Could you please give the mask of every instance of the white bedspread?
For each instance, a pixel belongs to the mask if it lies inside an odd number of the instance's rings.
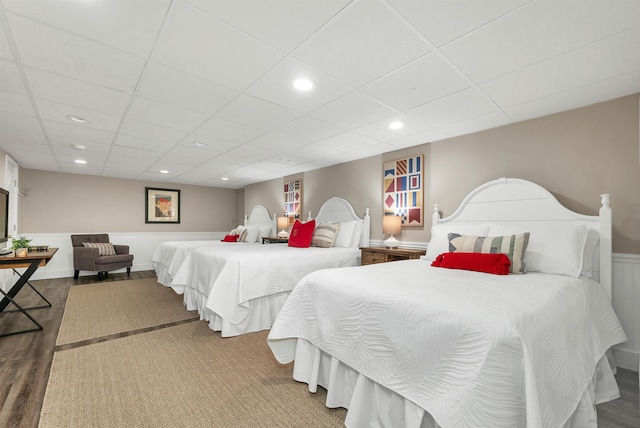
[[[561,426],[574,411],[592,379],[596,365],[609,347],[626,340],[620,324],[599,284],[591,280],[536,273],[503,276],[430,267],[425,260],[413,260],[312,273],[298,283],[280,312],[267,340],[279,362],[286,363],[294,359],[297,338],[302,338],[378,383],[410,400],[429,412],[441,427],[544,427]]]
[[[361,251],[357,248],[296,248],[281,244],[236,246],[232,244],[222,252],[219,248],[199,248],[189,254],[175,276],[171,287],[178,292],[182,292],[184,287],[188,287],[207,297],[206,307],[231,323],[239,323],[249,314],[250,300],[292,290],[298,281],[307,274],[320,269],[356,266]]]
[[[207,246],[213,246],[222,244],[219,239],[214,241],[171,241],[163,242],[155,251],[151,259],[151,262],[159,282],[166,286],[170,286],[173,277],[177,270],[184,260],[189,252],[196,248]]]

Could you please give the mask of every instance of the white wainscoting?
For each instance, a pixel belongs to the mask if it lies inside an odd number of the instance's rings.
[[[628,337],[628,341],[613,348],[617,366],[638,372],[640,349],[640,255],[624,254],[615,253],[613,257],[613,281],[612,304]],[[130,246],[130,252],[135,255],[132,271],[152,270],[151,259],[155,251],[162,242],[171,241],[204,240],[222,239],[227,232],[193,232],[185,233],[173,232],[171,233],[109,233],[111,242],[118,244],[126,244]],[[32,279],[72,277],[74,272],[70,234],[44,234],[26,232],[19,235],[32,239],[32,245],[46,245],[59,248],[58,252],[48,265],[37,270]],[[401,242],[402,246],[426,249],[426,243],[412,242]],[[369,245],[383,245],[381,241],[372,241]],[[95,273],[81,272],[80,275],[95,275]]]
[[[146,233],[119,233],[109,233],[110,241],[115,244],[129,245],[130,251],[134,256],[132,271],[153,270],[151,259],[155,251],[162,242],[171,241],[212,240],[222,239],[227,232],[196,232]],[[69,233],[30,233],[26,232],[19,235],[25,236],[32,240],[31,245],[46,245],[59,248],[57,253],[46,266],[39,268],[33,275],[32,279],[43,279],[67,277],[72,277],[74,273],[71,239]],[[79,275],[96,275],[96,273],[81,271]],[[126,271],[122,269],[114,272]]]

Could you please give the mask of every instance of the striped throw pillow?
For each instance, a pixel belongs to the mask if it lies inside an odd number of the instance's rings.
[[[99,251],[99,256],[103,256],[116,255],[116,253],[112,243],[94,243],[84,242],[82,243],[84,247],[93,248],[97,248]]]
[[[526,273],[524,255],[529,242],[530,232],[525,233],[512,235],[487,237],[475,236],[469,236],[452,233],[448,234],[450,252],[465,252],[488,253],[502,253],[507,255],[511,263],[510,273],[521,274]]]
[[[333,245],[340,230],[340,223],[320,223],[315,229],[313,235],[311,244],[314,246],[324,248],[331,248]]]
[[[239,236],[236,242],[240,242],[245,240],[248,233],[248,229],[246,227],[242,226],[238,226],[238,228],[234,229],[229,232],[229,235],[237,235]]]

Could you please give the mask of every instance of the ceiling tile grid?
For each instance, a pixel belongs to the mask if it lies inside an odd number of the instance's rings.
[[[456,1],[348,0],[251,1],[195,0],[74,1],[43,2],[0,0],[0,147],[25,168],[237,189],[254,183],[517,122],[640,92],[640,4],[637,0],[562,2],[526,0]],[[304,93],[291,85],[298,78],[310,79],[313,89]],[[388,127],[393,121],[401,123],[395,130]]]

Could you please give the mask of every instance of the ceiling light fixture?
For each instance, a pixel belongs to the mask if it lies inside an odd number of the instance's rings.
[[[225,177],[222,177],[221,180],[224,181],[229,181],[229,178]]]
[[[312,80],[304,78],[301,78],[294,81],[293,85],[297,90],[302,91],[308,91],[314,88],[315,84]]]
[[[206,147],[207,145],[206,143],[198,141],[197,141],[193,143],[195,146],[202,147]]]
[[[72,115],[70,115],[66,116],[66,118],[74,122],[79,123],[89,123],[89,121],[81,117],[76,116]]]
[[[163,174],[167,174],[170,172],[167,170],[160,170],[159,172]]]
[[[73,148],[77,150],[81,150],[81,151],[86,149],[86,146],[79,144],[75,144],[71,146],[73,147]]]
[[[86,161],[81,159],[78,159],[74,160],[75,163],[80,164],[85,164],[88,162]]]
[[[404,125],[402,122],[396,121],[389,124],[389,129],[395,130],[400,129],[404,127]]]

